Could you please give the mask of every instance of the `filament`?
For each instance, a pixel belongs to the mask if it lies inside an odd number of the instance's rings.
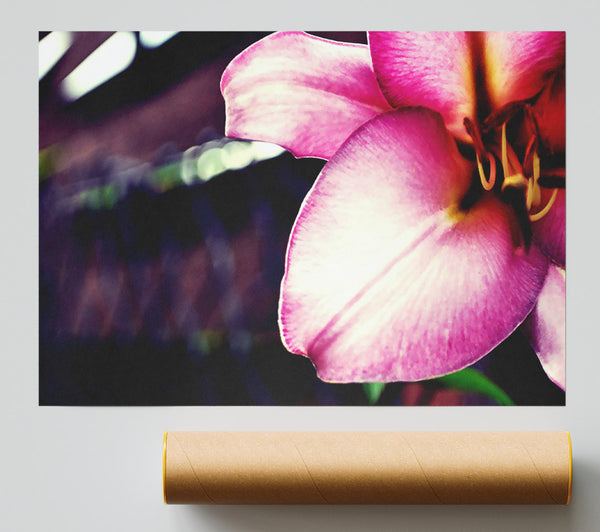
[[[546,205],[542,210],[537,213],[528,215],[531,222],[537,221],[541,219],[549,212],[555,201],[558,192],[558,188],[555,188],[550,199]]]
[[[486,178],[484,170],[478,153],[476,152],[477,165],[479,172],[481,184],[484,190],[489,191],[493,189],[495,183],[496,175],[496,163],[493,154],[487,153],[488,160],[490,165],[490,175],[489,180]]]
[[[501,159],[504,175],[504,179],[501,190],[503,191],[510,186],[520,189],[527,189],[528,185],[528,181],[523,174],[521,166],[516,155],[510,147],[510,153],[506,138],[506,123],[502,124],[501,145]]]

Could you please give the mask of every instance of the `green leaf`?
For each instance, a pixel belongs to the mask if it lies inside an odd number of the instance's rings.
[[[363,388],[368,400],[369,405],[375,405],[379,399],[385,387],[386,383],[374,382],[372,383],[363,383]]]
[[[430,380],[429,382],[438,383],[446,387],[481,394],[492,399],[501,405],[506,405],[513,406],[515,404],[503,390],[482,373],[472,368],[466,368],[457,372],[445,376]]]

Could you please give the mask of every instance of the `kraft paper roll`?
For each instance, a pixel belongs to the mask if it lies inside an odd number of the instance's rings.
[[[163,465],[164,503],[219,504],[568,504],[570,499],[572,470],[571,448],[569,432],[166,432],[164,438]]]

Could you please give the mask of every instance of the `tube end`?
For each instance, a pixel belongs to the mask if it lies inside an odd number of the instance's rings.
[[[167,441],[168,431],[165,431],[163,437],[163,447],[162,466],[162,470],[163,492],[163,501],[165,505],[167,504],[166,485],[166,463]]]
[[[572,480],[573,467],[572,454],[572,444],[571,439],[570,432],[566,431],[567,436],[569,448],[569,471],[568,492],[566,505],[569,505],[571,500]]]

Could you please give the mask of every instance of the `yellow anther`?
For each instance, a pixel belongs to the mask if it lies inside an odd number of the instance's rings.
[[[533,176],[528,181],[528,187],[526,195],[526,202],[527,210],[530,211],[532,207],[537,207],[541,200],[541,191],[538,182],[540,175],[540,159],[536,150],[533,155]]]
[[[550,199],[544,208],[540,211],[534,214],[529,214],[529,218],[532,223],[541,219],[549,212],[555,201],[558,192],[558,188],[555,188]]]
[[[496,164],[494,155],[499,157],[502,165],[503,177],[501,191],[504,192],[506,188],[511,187],[522,191],[524,196],[526,208],[531,222],[539,221],[548,214],[555,202],[558,192],[558,187],[554,189],[546,205],[539,212],[531,213],[532,210],[537,209],[542,200],[542,190],[539,183],[541,175],[541,163],[537,148],[537,136],[532,135],[527,145],[522,163],[507,140],[506,127],[506,121],[501,127],[500,151],[497,144],[493,144],[487,148],[492,152],[476,150],[476,160],[482,187],[487,191],[493,190],[496,177]],[[490,175],[487,179],[480,157],[480,153],[485,153],[488,157],[490,168]],[[528,177],[524,175],[523,165],[527,168]]]
[[[535,150],[533,157],[533,178],[536,185],[538,181],[540,176],[540,159],[538,154]]]
[[[527,190],[528,186],[528,181],[523,174],[523,171],[520,163],[516,155],[512,149],[508,144],[506,138],[506,125],[505,122],[502,126],[501,143],[501,160],[503,168],[504,180],[501,189],[503,192],[508,186],[516,188]]]
[[[480,177],[481,184],[484,190],[489,191],[493,189],[495,183],[496,175],[496,164],[495,159],[493,155],[489,153],[487,154],[490,167],[490,175],[489,180],[486,178],[484,170],[478,153],[476,153],[477,164]]]
[[[530,179],[528,182],[528,186],[526,194],[526,208],[528,212],[530,211],[533,203],[533,202],[534,180]]]
[[[506,171],[508,168],[508,155],[507,151],[506,128],[506,123],[503,123],[501,133],[501,160],[503,168],[506,175]]]
[[[519,189],[528,189],[528,181],[522,173],[514,173],[516,174],[509,175],[505,177],[502,187],[502,192],[506,187],[511,187]]]

